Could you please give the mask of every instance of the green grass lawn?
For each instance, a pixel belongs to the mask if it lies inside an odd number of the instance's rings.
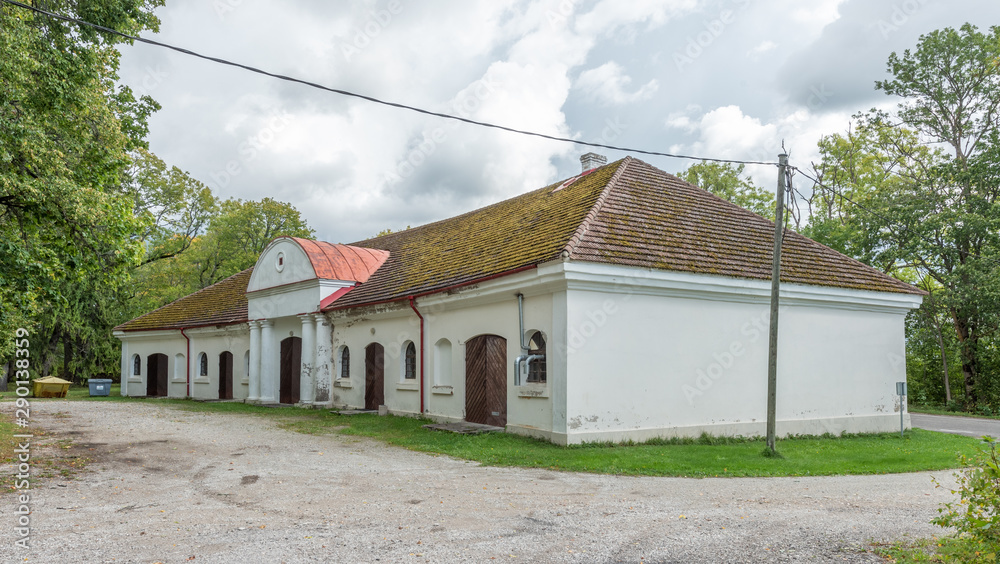
[[[692,477],[793,476],[890,473],[948,469],[957,466],[958,453],[971,454],[979,443],[978,439],[921,430],[908,431],[903,439],[896,433],[834,437],[804,437],[779,440],[778,449],[782,458],[763,457],[764,440],[702,437],[692,440],[655,441],[643,444],[593,444],[565,447],[513,434],[460,435],[422,428],[428,421],[405,417],[368,415],[342,416],[323,410],[308,410],[294,407],[268,408],[240,403],[221,403],[174,399],[138,399],[121,397],[116,384],[108,397],[90,397],[86,387],[72,387],[66,399],[32,399],[31,402],[70,401],[111,401],[144,402],[186,410],[272,418],[288,430],[312,434],[338,434],[370,438],[412,450],[449,456],[495,466],[514,466],[621,475],[682,476]],[[10,399],[12,393],[4,393],[4,400]]]
[[[977,564],[995,563],[1000,561],[1000,546],[990,544],[972,539],[966,536],[957,536],[951,535],[924,539],[920,539],[910,542],[899,542],[880,545],[875,545],[875,552],[897,564],[936,563]]]

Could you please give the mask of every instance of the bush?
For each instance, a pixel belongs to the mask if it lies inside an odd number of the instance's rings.
[[[951,491],[960,495],[960,501],[949,503],[939,509],[940,515],[931,522],[942,527],[954,527],[960,533],[991,546],[1000,546],[1000,459],[998,461],[997,442],[988,436],[983,438],[988,447],[972,457],[960,456],[963,469],[955,473],[959,489]]]

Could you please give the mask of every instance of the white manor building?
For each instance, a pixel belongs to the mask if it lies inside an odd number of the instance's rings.
[[[392,413],[489,424],[563,444],[676,436],[764,434],[766,408],[768,324],[773,223],[638,160],[627,158],[546,187],[457,217],[348,245],[279,236],[264,251],[254,267],[115,328],[122,345],[122,395],[244,399],[250,402],[376,409],[383,405]],[[898,430],[900,405],[894,382],[905,380],[904,316],[921,302],[923,292],[788,230],[783,241],[777,401],[778,435]]]

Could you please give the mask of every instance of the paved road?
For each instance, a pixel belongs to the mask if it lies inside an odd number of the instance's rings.
[[[696,479],[612,476],[484,466],[443,456],[421,454],[346,435],[304,435],[280,428],[278,418],[184,412],[149,403],[49,401],[32,404],[32,456],[83,456],[91,461],[77,479],[65,479],[40,465],[32,467],[31,512],[32,550],[14,547],[14,496],[0,492],[0,562],[57,563],[227,563],[430,562],[662,563],[885,562],[870,551],[871,544],[941,534],[930,522],[942,502],[953,500],[951,471],[889,475],[784,478]],[[12,418],[14,405],[0,402],[0,417]],[[0,474],[14,474],[13,467],[0,465]],[[935,488],[932,475],[946,487]]]
[[[987,435],[1000,439],[1000,420],[965,417],[934,415],[910,413],[912,427],[928,430],[977,437]]]

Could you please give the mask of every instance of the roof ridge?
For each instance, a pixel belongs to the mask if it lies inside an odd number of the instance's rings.
[[[610,178],[593,205],[586,215],[583,220],[568,240],[561,253],[562,257],[567,257],[571,256],[598,215],[603,206],[608,195],[622,175],[625,169],[631,164],[634,159],[630,156],[626,156],[620,163],[614,175]]]

